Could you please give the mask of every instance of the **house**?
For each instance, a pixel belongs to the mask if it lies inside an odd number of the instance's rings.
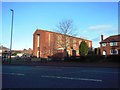
[[[16,53],[17,54],[15,55],[20,57],[26,55],[28,56],[29,54],[29,56],[32,55],[32,51],[33,51],[30,47],[29,49],[17,50],[12,50],[12,54]]]
[[[110,36],[103,40],[103,35],[101,35],[100,49],[101,54],[104,55],[120,55],[120,35],[118,35]]]
[[[90,40],[88,40],[81,38],[71,36],[58,33],[45,30],[38,29],[34,32],[33,37],[33,55],[37,57],[41,57],[46,58],[49,56],[61,57],[65,57],[66,55],[73,56],[73,54],[79,55],[79,46],[83,39],[86,43],[87,43],[89,48],[92,48],[92,41]],[[65,48],[66,46],[66,50],[67,54],[63,53],[65,52]],[[77,52],[72,52],[75,51]]]
[[[30,48],[28,49],[23,49],[23,51],[21,51],[25,54],[29,54],[32,55],[33,54],[33,50]]]
[[[20,57],[24,54],[22,50],[12,50],[12,55]]]
[[[10,51],[9,48],[6,47],[2,45],[0,47],[0,57],[3,56],[9,57],[8,56],[10,52],[8,51]]]

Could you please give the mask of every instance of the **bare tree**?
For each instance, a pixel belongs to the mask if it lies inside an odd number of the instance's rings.
[[[73,28],[73,21],[71,20],[62,20],[62,22],[61,20],[57,26],[57,31],[62,34],[67,35],[71,35]]]
[[[57,25],[57,29],[56,30],[59,33],[63,34],[62,37],[61,36],[58,36],[57,44],[62,46],[61,47],[63,47],[64,48],[64,50],[67,50],[67,47],[69,47],[70,46],[71,41],[73,41],[73,37],[72,36],[75,36],[76,34],[75,34],[75,28],[73,27],[73,21],[72,20],[63,20],[59,22],[59,24]],[[60,39],[62,39],[60,40]],[[63,40],[61,41],[61,40]],[[70,37],[71,36],[71,37]],[[73,43],[73,42],[72,42]]]

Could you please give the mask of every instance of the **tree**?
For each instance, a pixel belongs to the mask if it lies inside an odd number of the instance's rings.
[[[59,33],[63,34],[62,38],[61,36],[58,36],[57,44],[63,48],[65,49],[63,50],[67,50],[67,46],[68,48],[70,46],[70,42],[74,40],[71,40],[74,38],[70,37],[68,39],[68,35],[71,36],[75,36],[75,28],[73,26],[73,21],[71,20],[64,20],[60,21],[58,25],[57,26],[56,32],[57,31]]]
[[[16,51],[14,54],[13,52],[13,56],[16,56],[17,55]]]
[[[79,46],[79,54],[82,56],[86,56],[88,53],[88,46],[86,42],[84,41],[83,40]]]

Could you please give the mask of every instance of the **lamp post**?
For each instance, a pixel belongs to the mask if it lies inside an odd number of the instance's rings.
[[[11,9],[10,10],[12,13],[12,17],[11,28],[11,32],[10,45],[10,62],[8,63],[11,63],[11,59],[12,51],[12,39],[13,27],[13,23],[14,11],[15,10]]]

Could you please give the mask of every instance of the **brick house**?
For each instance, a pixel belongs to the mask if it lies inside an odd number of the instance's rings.
[[[104,55],[120,55],[120,35],[109,36],[109,37],[103,40],[103,35],[101,35],[100,49],[101,54]]]
[[[65,35],[58,33],[44,30],[38,29],[34,32],[33,37],[33,55],[39,57],[47,58],[49,56],[63,57],[65,56],[64,49],[65,45],[67,47],[67,51],[69,56],[72,56],[73,54],[72,50],[73,51],[76,51],[75,55],[79,55],[79,44],[80,44],[82,40],[86,40],[85,41],[88,45],[89,48],[92,48],[92,41],[76,37]]]

